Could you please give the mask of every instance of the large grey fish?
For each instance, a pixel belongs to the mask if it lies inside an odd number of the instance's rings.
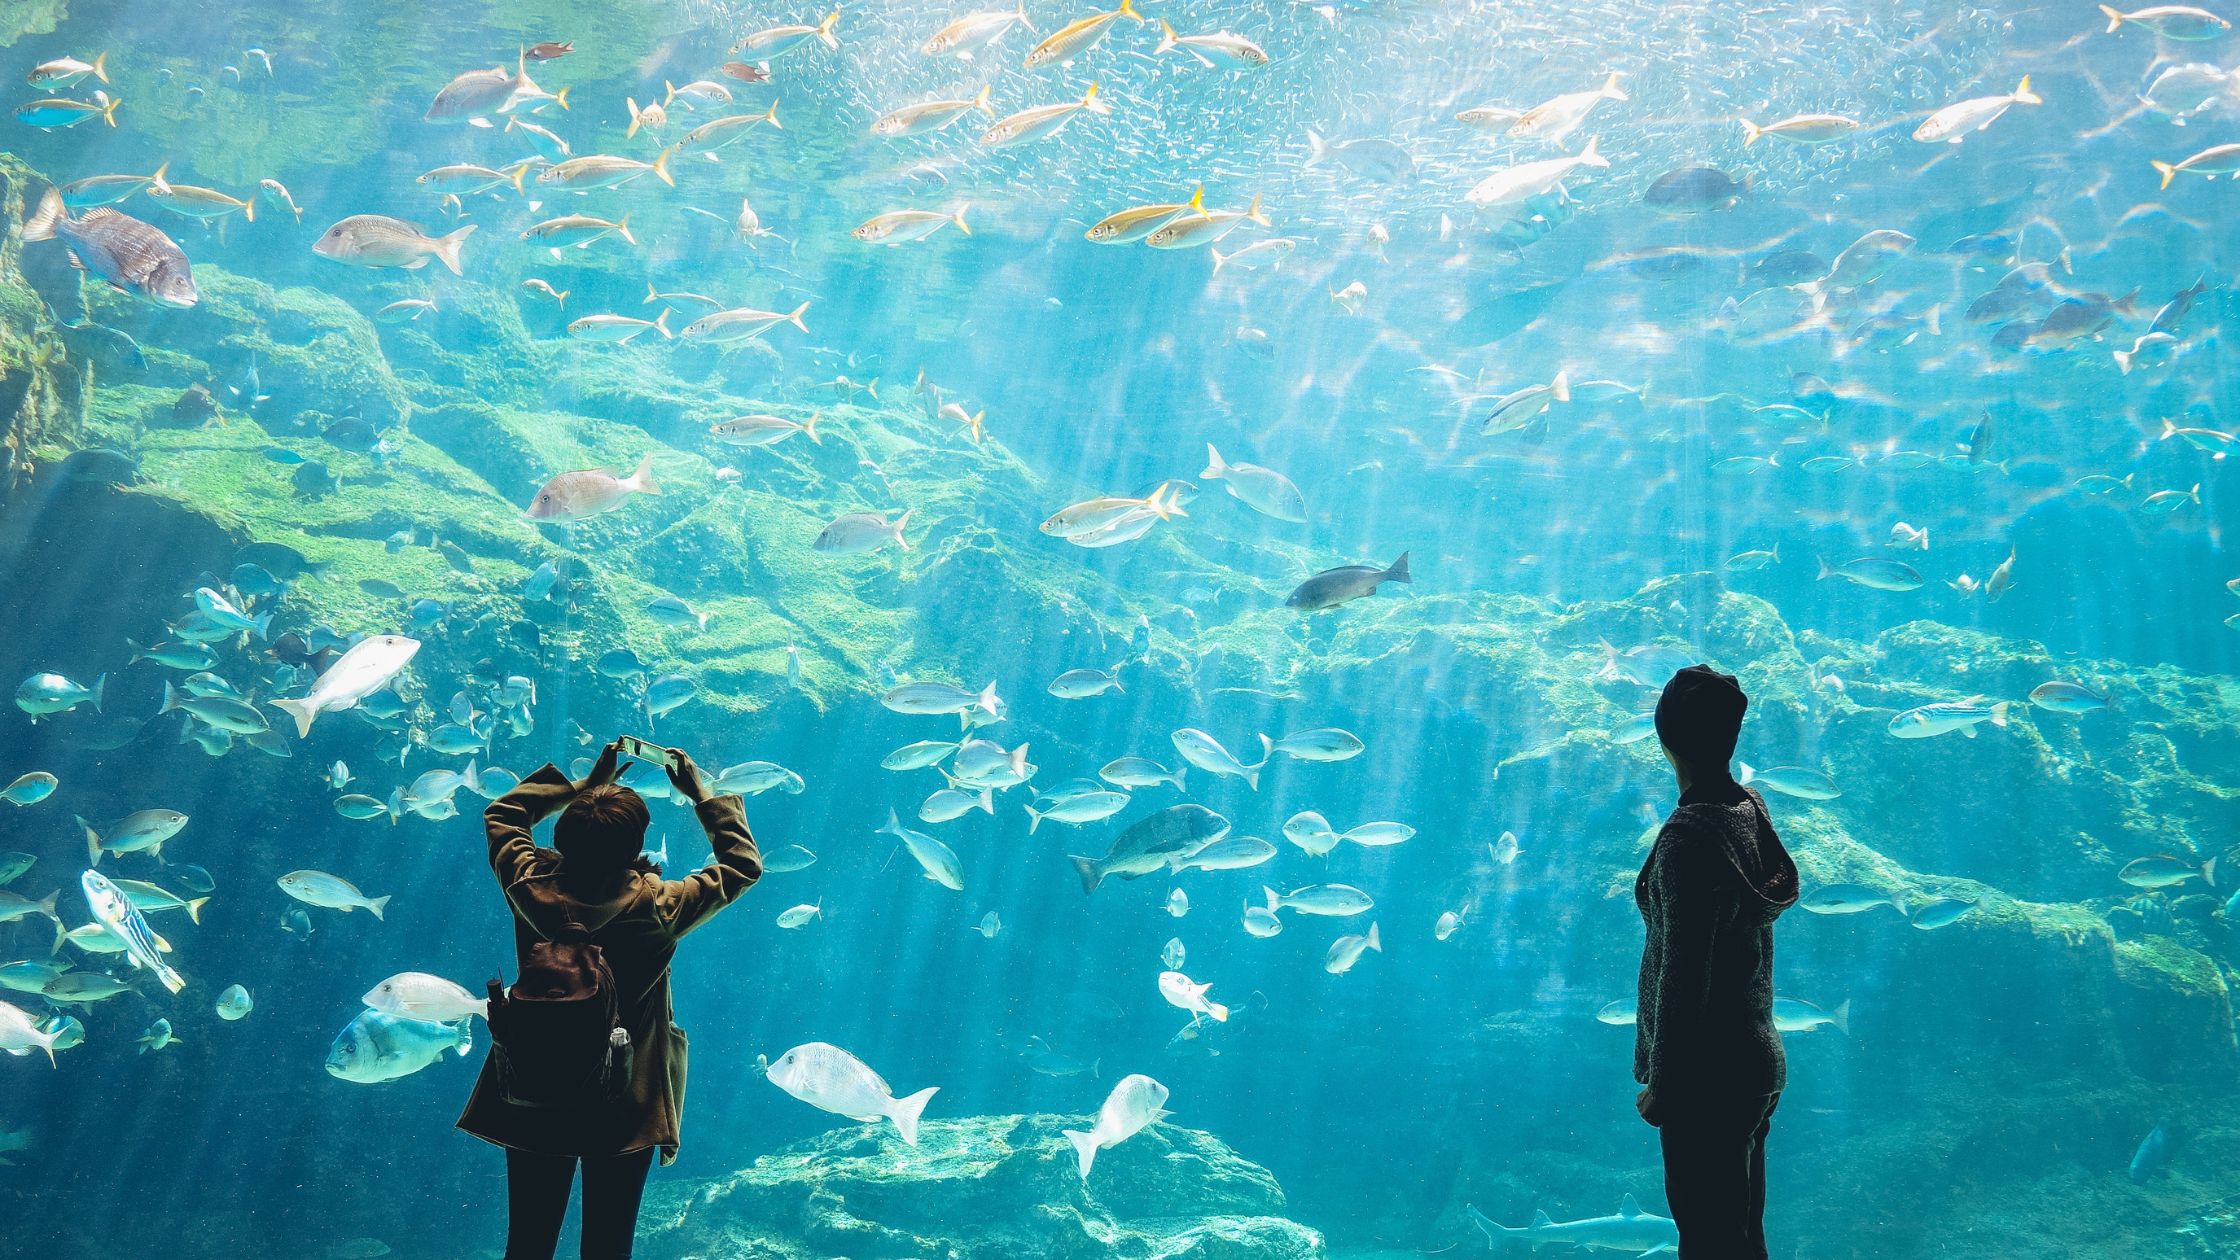
[[[189,262],[180,247],[160,229],[110,209],[100,207],[72,220],[60,192],[50,187],[22,228],[23,242],[60,240],[68,249],[74,262],[118,289],[162,306],[182,309],[192,307],[200,300]]]
[[[1355,565],[1338,567],[1315,574],[1295,589],[1287,599],[1287,606],[1303,612],[1312,612],[1334,607],[1354,599],[1373,594],[1384,582],[1412,583],[1408,565],[1409,554],[1404,552],[1389,568],[1379,568],[1373,565]]]
[[[1210,809],[1194,804],[1179,804],[1156,812],[1131,825],[1118,836],[1102,858],[1068,855],[1080,876],[1085,894],[1092,893],[1110,875],[1129,880],[1182,862],[1227,834],[1231,823]]]
[[[1465,1212],[1493,1243],[1505,1236],[1518,1238],[1536,1248],[1546,1243],[1565,1243],[1587,1250],[1602,1248],[1638,1252],[1677,1247],[1678,1231],[1673,1219],[1645,1212],[1631,1194],[1626,1194],[1616,1215],[1562,1222],[1553,1221],[1545,1211],[1536,1211],[1533,1220],[1526,1226],[1508,1227],[1492,1221],[1468,1204]]]

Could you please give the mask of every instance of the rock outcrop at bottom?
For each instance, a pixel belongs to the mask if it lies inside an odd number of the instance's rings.
[[[1014,1115],[925,1122],[912,1149],[886,1124],[843,1127],[776,1152],[727,1177],[650,1191],[636,1253],[651,1260],[881,1260],[1321,1260],[1326,1255],[1320,1232],[1283,1218],[1284,1195],[1272,1176],[1207,1133],[1159,1124],[1100,1154],[1086,1183],[1061,1129],[1089,1127],[1092,1117]]]

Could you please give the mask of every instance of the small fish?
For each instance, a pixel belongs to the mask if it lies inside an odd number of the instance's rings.
[[[1905,739],[1928,738],[1957,730],[1969,738],[1976,738],[1976,726],[1986,721],[2001,729],[2008,725],[2009,702],[2001,701],[1987,705],[1979,695],[1963,701],[1934,703],[1899,713],[1889,723],[1888,730],[1891,735]]]
[[[1819,561],[1818,580],[1839,577],[1868,588],[1890,592],[1905,592],[1918,589],[1924,582],[1919,571],[1898,561],[1874,557],[1865,557],[1832,567],[1824,558]]]
[[[367,909],[378,921],[391,898],[387,895],[369,899],[347,880],[326,872],[308,869],[292,871],[278,878],[277,883],[286,894],[308,905],[347,912],[359,908]]]
[[[2042,99],[2030,90],[2030,76],[2024,75],[2012,93],[1968,99],[1942,108],[1923,121],[1911,135],[1917,142],[1960,144],[1969,134],[1986,129],[2015,104],[2042,105]]]
[[[1303,613],[1330,609],[1352,600],[1371,595],[1387,582],[1413,583],[1408,564],[1409,555],[1404,552],[1390,566],[1382,568],[1372,565],[1349,565],[1322,571],[1299,585],[1286,599],[1286,606]]]
[[[1110,115],[1111,107],[1099,98],[1100,84],[1092,83],[1079,101],[1031,108],[1000,119],[983,132],[978,143],[985,148],[1004,148],[1036,141],[1061,132],[1081,112]],[[1124,7],[1131,1],[1123,0]]]
[[[954,213],[917,210],[896,210],[876,215],[853,230],[850,234],[860,241],[891,246],[923,240],[952,223],[965,235],[971,234],[965,218],[967,207],[960,206]]]
[[[847,513],[830,522],[820,533],[812,546],[817,553],[829,555],[858,555],[878,550],[890,543],[907,552],[911,548],[903,534],[913,510],[907,509],[890,523],[882,513],[870,512]]]
[[[103,83],[110,82],[106,69],[106,51],[100,53],[90,62],[66,56],[44,62],[34,67],[26,76],[26,81],[33,86],[63,88],[71,86],[89,75]]]
[[[123,291],[160,306],[179,309],[192,308],[200,300],[190,264],[180,247],[159,229],[108,208],[97,208],[73,220],[58,189],[48,188],[34,213],[22,223],[21,240],[28,243],[58,239],[87,271]]]
[[[627,477],[618,478],[606,470],[590,470],[558,474],[545,484],[524,513],[527,519],[539,521],[570,522],[586,519],[620,507],[634,494],[659,495],[663,493],[650,468],[652,456],[650,452],[642,457],[635,471]]]
[[[1104,39],[1119,19],[1126,18],[1140,24],[1147,20],[1133,8],[1133,0],[1121,0],[1120,5],[1112,11],[1090,14],[1067,24],[1039,43],[1024,59],[1024,68],[1032,70],[1051,63],[1068,61],[1091,48]]]

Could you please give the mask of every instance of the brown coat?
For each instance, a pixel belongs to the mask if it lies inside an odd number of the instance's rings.
[[[678,940],[741,894],[761,874],[761,860],[738,796],[713,797],[696,807],[716,862],[678,881],[628,868],[587,889],[557,879],[561,857],[531,840],[533,826],[568,805],[581,788],[548,763],[486,809],[485,820],[490,862],[513,916],[518,964],[534,943],[571,917],[588,928],[615,976],[620,1015],[634,1048],[633,1076],[625,1095],[615,1103],[582,1109],[521,1107],[504,1101],[487,1058],[458,1127],[479,1138],[508,1148],[553,1155],[613,1155],[659,1146],[665,1165],[677,1156],[687,1066],[687,1039],[673,1019],[669,968]]]

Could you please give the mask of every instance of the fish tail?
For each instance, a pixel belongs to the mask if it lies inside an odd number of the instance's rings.
[[[88,868],[97,867],[102,853],[99,834],[95,827],[82,817],[74,815],[74,819],[85,835],[88,853]]]
[[[103,699],[108,675],[105,673],[98,675],[95,682],[90,690],[90,702],[97,713],[103,712]]]
[[[966,235],[971,235],[971,231],[966,221],[966,213],[969,208],[969,203],[960,205],[953,215],[953,220],[960,232]]]
[[[1410,552],[1403,552],[1383,574],[1381,580],[1413,585],[1409,566]]]
[[[1578,157],[1581,164],[1599,167],[1608,167],[1611,163],[1599,153],[1599,137],[1590,137]]]
[[[567,99],[573,85],[569,85],[559,90],[553,97],[553,102],[559,106],[563,111],[569,111],[570,107]]]
[[[1253,197],[1246,212],[1246,218],[1263,227],[1270,226],[1271,221],[1264,213],[1261,208],[1262,200],[1261,195],[1256,193]]]
[[[1169,22],[1162,18],[1159,23],[1162,31],[1162,38],[1154,50],[1154,55],[1164,54],[1177,46],[1179,38],[1175,30]]]
[[[2121,375],[2129,375],[2133,367],[2131,351],[2117,350],[2112,353]],[[2166,439],[2171,434],[2172,428],[2170,421],[2165,419],[2162,437]]]
[[[1314,167],[1326,159],[1329,151],[1329,144],[1318,132],[1311,128],[1306,133],[1309,152],[1302,169]]]
[[[367,902],[365,908],[378,920],[383,919],[385,907],[390,900],[390,896],[385,895],[380,897],[374,898]]]
[[[1366,941],[1366,949],[1375,952],[1382,952],[1378,928],[1377,924],[1373,922],[1367,934]]]
[[[634,246],[638,243],[629,230],[628,225],[630,215],[626,213],[616,222],[615,231],[627,243]]]
[[[2030,105],[2039,105],[2043,103],[2042,98],[2030,90],[2030,76],[2024,74],[2011,96],[2016,103]]]
[[[653,304],[659,300],[659,295],[656,286],[649,280],[647,283],[647,289],[646,296],[643,300],[643,304]]]
[[[1230,470],[1220,456],[1216,447],[1209,442],[1207,446],[1207,467],[1198,475],[1201,480],[1217,480],[1225,477]]]
[[[893,533],[898,547],[906,552],[911,547],[904,536],[904,530],[914,509],[906,509],[897,519],[893,526]]]
[[[894,1100],[889,1116],[896,1126],[905,1143],[914,1147],[917,1143],[917,1133],[921,1115],[928,1102],[941,1088],[937,1086],[927,1088],[907,1097]]]
[[[306,699],[276,699],[268,702],[276,707],[289,714],[295,721],[299,738],[306,738],[318,712]]]
[[[516,164],[510,181],[516,190],[517,195],[525,195],[525,177],[530,165],[526,162]],[[510,129],[512,120],[508,120]]]
[[[992,90],[992,84],[987,84],[982,87],[974,99],[974,106],[991,117],[995,116],[995,111],[992,106],[990,99]],[[1022,21],[1023,19],[1023,2],[1022,4]]]
[[[673,145],[663,150],[652,163],[653,173],[670,187],[675,187],[675,181],[668,168],[669,159],[678,149],[680,145]]]
[[[1990,720],[1994,726],[2003,727],[2008,726],[2008,711],[2011,703],[2007,701],[1999,701],[1992,706]]]
[[[774,99],[762,119],[774,129],[783,130],[783,126],[777,118],[777,101]]]
[[[817,424],[821,416],[821,412],[813,412],[808,420],[803,423],[802,430],[804,434],[814,444],[821,445],[821,439],[817,432]]]
[[[1091,112],[1108,115],[1111,111],[1110,105],[1099,99],[1102,82],[1092,82],[1079,105]]]
[[[1207,1014],[1217,1022],[1225,1022],[1229,1019],[1230,1008],[1224,1004],[1207,1002]]]
[[[659,314],[653,324],[654,329],[662,335],[663,339],[673,339],[674,335],[665,323],[670,310],[665,307]]]
[[[35,211],[24,221],[21,232],[22,241],[29,242],[50,240],[55,237],[59,226],[68,222],[67,210],[59,190],[50,187],[42,197]]]
[[[455,275],[463,275],[461,267],[461,251],[464,241],[477,230],[478,225],[468,224],[439,238],[434,242],[436,257]]]
[[[1077,1155],[1080,1176],[1085,1181],[1089,1174],[1099,1147],[1094,1133],[1074,1130],[1062,1130],[1063,1135],[1070,1141]]]
[[[1029,835],[1033,835],[1043,817],[1031,804],[1024,808],[1030,820],[1028,831]]]
[[[1073,864],[1080,878],[1085,895],[1093,894],[1104,878],[1095,858],[1068,854],[1068,860]]]
[[[1764,133],[1763,129],[1747,119],[1737,119],[1744,131],[1744,147],[1746,148],[1755,143]]]
[[[1208,249],[1213,261],[1212,273],[1217,276],[1222,266],[1229,256],[1223,255],[1216,246]]]
[[[1122,0],[1116,12],[1117,16],[1124,16],[1141,23],[1147,20],[1133,7],[1133,0]]]
[[[106,83],[110,82],[105,68],[106,50],[96,55],[91,67],[91,72],[99,81]]]
[[[2160,188],[2167,189],[2175,175],[2176,169],[2173,164],[2159,160],[2151,160],[2150,165],[2161,174]],[[28,234],[28,230],[25,239],[32,239]]]
[[[810,306],[810,302],[804,301],[787,316],[787,321],[791,323],[804,333],[809,332],[802,317]]]
[[[2123,14],[2112,6],[2104,4],[2098,6],[2101,12],[2107,16],[2109,20],[2105,33],[2113,34],[2119,30],[2123,22]]]
[[[839,45],[834,29],[840,16],[840,10],[836,7],[819,24],[815,35],[829,48],[837,49]]]
[[[114,115],[121,102],[121,98],[112,98],[101,113],[108,127],[115,128],[117,124]]]

